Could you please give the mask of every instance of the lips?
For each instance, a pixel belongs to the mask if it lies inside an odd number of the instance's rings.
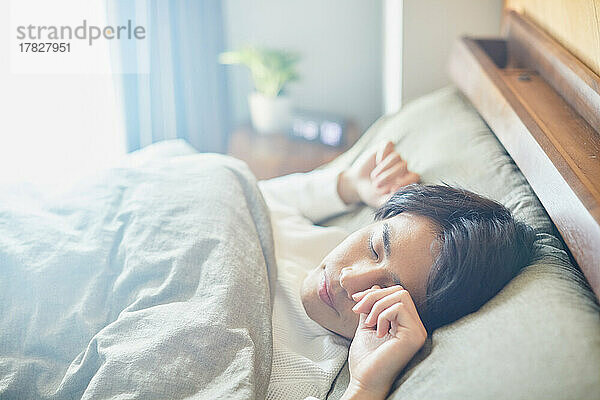
[[[325,271],[323,271],[323,272],[319,286],[318,293],[319,296],[322,301],[333,309],[337,311],[334,306],[330,293],[329,287]]]

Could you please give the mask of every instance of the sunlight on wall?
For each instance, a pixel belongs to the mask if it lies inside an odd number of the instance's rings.
[[[54,75],[28,74],[11,74],[9,61],[6,56],[0,58],[0,181],[21,181],[64,182],[78,178],[104,166],[111,165],[122,157],[125,151],[124,128],[122,122],[121,107],[115,95],[114,79],[117,75],[103,74],[58,74]],[[9,15],[8,2],[1,2],[0,10],[0,54],[9,54]],[[105,1],[96,1],[101,11]],[[39,60],[43,63],[43,53]]]
[[[383,64],[383,80],[382,85],[383,89],[384,111],[387,115],[399,110],[402,104],[402,8],[403,0],[384,0],[383,9],[384,32],[383,35],[384,41]]]

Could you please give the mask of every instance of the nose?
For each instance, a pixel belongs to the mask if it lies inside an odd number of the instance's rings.
[[[359,266],[344,267],[341,271],[340,276],[340,286],[346,291],[348,298],[352,300],[351,296],[355,293],[371,288],[374,285],[378,285],[384,287],[386,284],[385,278],[386,274],[381,268],[370,266],[359,265]]]

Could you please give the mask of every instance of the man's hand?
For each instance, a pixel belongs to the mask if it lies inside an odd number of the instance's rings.
[[[391,196],[395,192],[401,187],[409,184],[418,182],[420,179],[419,175],[407,169],[407,164],[394,149],[394,144],[388,141],[384,146],[367,157],[358,159],[351,167],[341,173],[338,179],[338,192],[343,201],[347,204],[353,204],[361,201],[372,207],[377,208],[384,204]]]
[[[409,292],[398,286],[383,288],[374,285],[371,289],[354,294],[353,299],[358,302],[352,310],[356,313],[360,313],[360,322],[349,350],[349,367],[351,378],[350,383],[343,399],[363,398],[384,399],[387,395],[398,373],[404,368],[425,342],[427,333],[418,314]]]

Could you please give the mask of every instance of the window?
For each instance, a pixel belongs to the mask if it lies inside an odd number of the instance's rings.
[[[0,181],[21,181],[25,180],[49,182],[56,181],[62,182],[82,176],[98,168],[112,164],[125,154],[125,138],[121,107],[115,93],[115,85],[120,75],[83,73],[79,74],[12,74],[10,62],[6,56],[0,56]],[[10,10],[8,2],[0,2],[0,32],[8,32],[12,35]],[[0,54],[8,55],[13,44],[5,33],[0,38]],[[72,14],[72,19],[81,22],[84,16],[78,7],[61,8],[61,13]],[[100,10],[97,15],[103,15],[104,1],[90,1]],[[44,54],[37,54],[40,63],[44,62]],[[105,62],[110,62],[109,53],[105,52]]]

